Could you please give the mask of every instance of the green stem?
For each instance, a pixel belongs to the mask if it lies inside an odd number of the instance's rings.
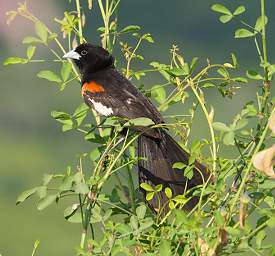
[[[78,28],[79,36],[80,44],[82,44],[84,40],[83,39],[82,23],[81,14],[80,5],[79,0],[76,0],[77,15],[78,19]]]
[[[131,171],[129,167],[129,165],[127,165],[128,182],[129,186],[129,190],[132,206],[132,210],[134,214],[136,209],[135,196],[135,190],[134,186],[133,179]]]
[[[201,107],[205,115],[209,127],[212,144],[213,163],[213,170],[214,174],[216,170],[217,150],[215,136],[214,130],[212,125],[212,121],[207,110],[203,101],[197,91],[196,88],[194,88],[193,80],[189,80],[189,83],[192,90],[200,104]]]
[[[262,30],[262,42],[263,52],[264,64],[267,64],[267,58],[266,41],[266,37],[265,20],[265,0],[261,0],[261,15],[263,27]],[[266,80],[268,80],[267,78]]]
[[[137,43],[128,60],[126,70],[126,76],[125,74],[126,78],[128,78],[129,80],[130,74],[129,75],[130,70],[130,65],[133,58],[135,54],[135,53],[140,45],[142,40],[142,38],[140,38]]]
[[[83,230],[81,236],[80,248],[83,249],[84,249],[85,243],[87,232],[88,231]]]

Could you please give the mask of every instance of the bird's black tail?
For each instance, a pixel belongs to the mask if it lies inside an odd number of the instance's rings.
[[[193,176],[191,180],[188,180],[183,174],[183,170],[176,169],[172,168],[173,164],[177,162],[184,162],[187,166],[190,155],[180,147],[172,137],[164,130],[160,130],[160,140],[146,135],[140,135],[138,142],[138,156],[144,158],[138,163],[139,171],[139,183],[147,183],[152,186],[155,186],[159,184],[163,184],[163,190],[155,195],[152,200],[148,201],[149,207],[155,211],[163,208],[165,213],[168,209],[166,205],[167,199],[164,191],[164,187],[168,187],[172,190],[173,196],[183,194],[185,189],[189,189],[201,184],[209,178],[209,174],[205,166],[195,161],[195,166],[193,170]],[[194,207],[197,201],[198,200],[194,197],[186,204],[185,209],[190,209]]]

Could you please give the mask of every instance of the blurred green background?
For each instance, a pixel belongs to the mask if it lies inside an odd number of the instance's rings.
[[[36,77],[37,72],[43,69],[49,69],[49,63],[37,64],[0,66],[1,87],[0,98],[0,205],[0,252],[1,256],[31,255],[33,243],[37,239],[42,240],[37,255],[74,255],[74,247],[79,243],[81,226],[66,223],[61,212],[65,204],[54,205],[41,212],[37,211],[35,204],[32,199],[16,207],[15,202],[19,193],[40,183],[43,173],[51,173],[64,172],[68,165],[76,166],[77,162],[77,154],[90,151],[92,146],[79,135],[74,132],[62,133],[61,128],[50,116],[51,110],[63,110],[67,112],[73,111],[81,102],[79,87],[77,83],[71,85],[62,93],[52,84]],[[235,29],[240,27],[237,21],[224,25],[218,22],[218,16],[210,10],[211,5],[217,2],[213,0],[141,0],[137,1],[129,0],[121,0],[119,12],[119,24],[121,28],[130,24],[140,25],[145,32],[150,32],[155,40],[155,44],[146,44],[142,49],[146,65],[154,60],[167,63],[169,56],[169,49],[172,44],[177,44],[188,61],[195,56],[199,56],[201,64],[205,64],[208,57],[213,62],[229,62],[231,51],[238,56],[242,72],[257,65],[258,59],[252,39],[242,40],[233,39]],[[0,33],[1,64],[7,56],[24,56],[25,46],[21,44],[22,38],[28,35],[34,35],[33,25],[21,18],[16,19],[9,27],[5,22],[5,12],[16,8],[16,0],[1,0],[0,7]],[[258,84],[250,83],[243,88],[233,100],[223,100],[216,91],[208,90],[207,99],[215,109],[215,120],[227,122],[239,111],[244,103],[253,100]],[[28,7],[50,27],[54,30],[58,28],[52,17],[62,18],[65,10],[75,8],[73,0],[71,4],[64,0],[55,1],[29,0]],[[99,37],[96,31],[101,22],[96,0],[92,11],[87,11],[87,1],[81,1],[86,9],[87,22],[85,35],[88,40],[94,43],[99,43]],[[274,0],[266,0],[266,7],[269,23],[267,31],[269,60],[274,63],[275,53],[272,48],[275,44],[274,18],[275,4]],[[249,23],[254,24],[256,19],[259,15],[260,0],[234,1],[222,1],[229,7],[236,7],[242,3],[248,8],[244,16]],[[202,117],[194,127],[193,138],[208,137],[208,130]],[[43,47],[38,47],[36,58],[51,58]],[[155,82],[159,83],[159,77],[148,77],[144,81],[149,88]],[[184,105],[179,105],[174,110],[178,113],[185,113]],[[143,81],[134,81],[137,86]]]

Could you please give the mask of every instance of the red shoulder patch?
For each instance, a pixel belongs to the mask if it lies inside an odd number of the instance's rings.
[[[81,90],[82,96],[83,96],[86,91],[88,91],[92,93],[106,92],[105,91],[105,90],[102,85],[99,84],[94,81],[92,81],[84,83]]]

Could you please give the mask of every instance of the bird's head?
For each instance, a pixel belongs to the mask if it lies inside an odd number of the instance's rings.
[[[87,72],[92,73],[96,72],[103,69],[114,66],[114,60],[107,50],[99,46],[96,46],[89,43],[85,43],[78,46],[74,49],[66,53],[63,57],[64,58],[68,58],[73,59],[75,63],[79,69],[81,73]]]

